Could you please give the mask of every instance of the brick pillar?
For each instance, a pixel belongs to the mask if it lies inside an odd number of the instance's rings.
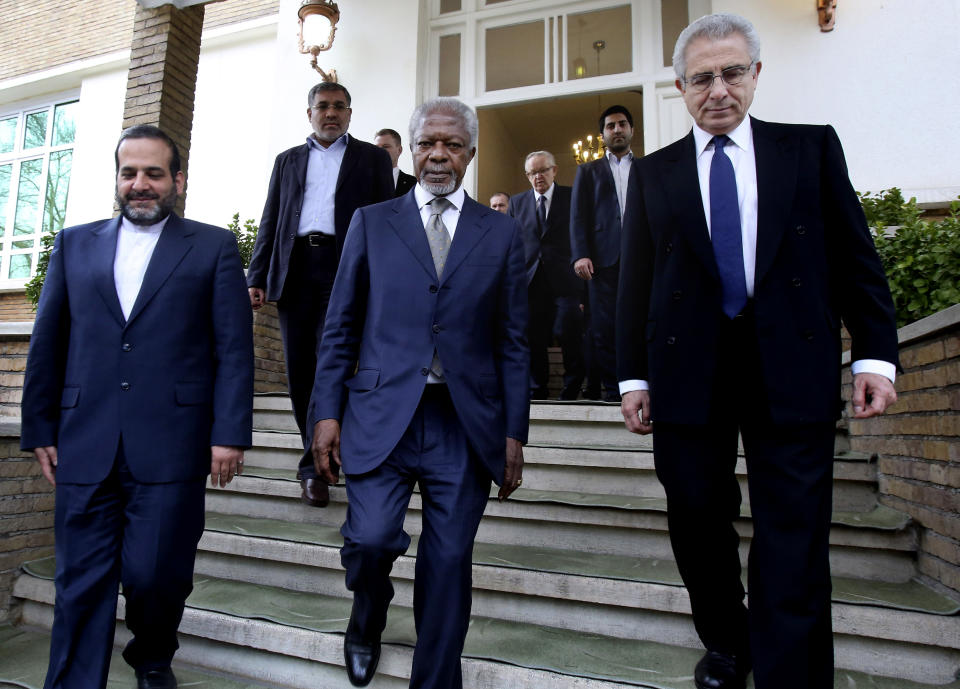
[[[181,154],[182,168],[186,174],[190,146],[197,74],[205,5],[197,5],[180,10],[169,4],[153,9],[136,6],[123,124],[124,128],[138,124],[149,124],[161,127],[176,143]],[[185,204],[185,193],[178,201],[176,211],[182,216]]]

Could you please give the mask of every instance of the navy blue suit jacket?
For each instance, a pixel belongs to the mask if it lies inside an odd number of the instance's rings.
[[[114,262],[120,218],[67,228],[56,236],[33,330],[23,392],[21,445],[25,450],[49,445],[58,447],[57,483],[98,483],[112,470],[120,440],[133,478],[144,483],[180,481],[201,478],[210,471],[211,445],[251,446],[253,375],[252,319],[236,239],[230,231],[170,216],[159,238],[129,319],[124,319],[114,283]]]
[[[751,118],[757,171],[758,215],[754,308],[766,396],[774,423],[795,424],[833,421],[840,414],[840,330],[842,321],[852,335],[852,359],[878,359],[897,364],[897,340],[892,299],[859,202],[850,182],[840,143],[832,127],[768,123]],[[693,134],[643,158],[635,168],[630,191],[637,194],[637,217],[625,231],[617,313],[618,379],[648,379],[657,422],[701,424],[708,422],[721,315],[722,291],[705,217],[697,172]]]
[[[282,295],[294,242],[299,225],[309,151],[307,143],[281,152],[276,158],[247,276],[247,286],[265,288],[269,301],[278,301]],[[369,143],[348,136],[347,146],[341,164],[335,191],[335,229],[338,254],[341,250],[352,215],[357,208],[394,197],[392,162],[387,152]]]
[[[582,164],[578,167],[572,191],[570,226],[570,238],[573,263],[582,258],[591,258],[595,268],[611,267],[620,260],[621,227],[623,223],[614,178],[609,166],[609,161],[605,158]],[[634,157],[630,177],[635,177],[638,158]],[[628,209],[632,199],[628,189],[627,198]]]
[[[528,285],[539,270],[543,270],[554,295],[578,296],[582,290],[583,283],[572,270],[569,234],[570,221],[571,187],[555,185],[547,218],[546,227],[541,238],[539,234],[535,192],[531,189],[510,198],[508,214],[517,219],[521,229],[525,252],[525,267]]]
[[[452,401],[469,441],[497,483],[503,480],[507,436],[526,443],[529,411],[529,355],[525,337],[527,304],[522,241],[515,220],[466,198],[444,268],[442,279],[438,279],[413,189],[406,196],[358,210],[351,223],[328,308],[311,402],[310,427],[323,418],[341,421],[341,457],[346,475],[370,472],[386,459],[409,425],[423,393],[434,351],[438,351]]]

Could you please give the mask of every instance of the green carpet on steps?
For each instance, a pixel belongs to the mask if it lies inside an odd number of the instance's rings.
[[[0,688],[11,687],[26,689],[42,689],[49,656],[49,635],[34,631],[27,631],[2,624],[0,628]],[[266,685],[225,678],[177,666],[175,661],[174,670],[180,689],[263,689]],[[110,668],[107,689],[131,689],[136,683],[134,672],[123,660],[119,651],[114,651]]]

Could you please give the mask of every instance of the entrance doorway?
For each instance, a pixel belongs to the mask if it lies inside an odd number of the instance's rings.
[[[528,153],[538,150],[547,150],[554,154],[559,168],[556,181],[560,185],[573,185],[577,167],[571,146],[589,135],[598,137],[597,120],[601,112],[611,105],[618,104],[625,106],[633,115],[634,123],[633,153],[639,157],[644,152],[642,93],[638,90],[632,90],[553,98],[516,104],[478,108],[479,130],[479,144],[476,164],[478,177],[477,200],[486,205],[491,195],[501,191],[512,195],[529,189],[530,185],[524,174],[524,159]]]

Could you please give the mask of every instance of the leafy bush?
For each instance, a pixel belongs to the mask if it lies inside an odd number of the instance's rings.
[[[872,228],[875,245],[887,275],[896,310],[898,326],[907,324],[960,302],[960,201],[954,201],[947,216],[943,219],[924,221],[914,199],[905,202],[899,189],[893,188],[874,195],[868,193],[860,195],[868,221]]]
[[[243,266],[246,270],[249,266],[255,243],[258,227],[254,219],[247,219],[241,227],[239,220],[239,213],[235,213],[231,221],[226,227],[236,235]]]

